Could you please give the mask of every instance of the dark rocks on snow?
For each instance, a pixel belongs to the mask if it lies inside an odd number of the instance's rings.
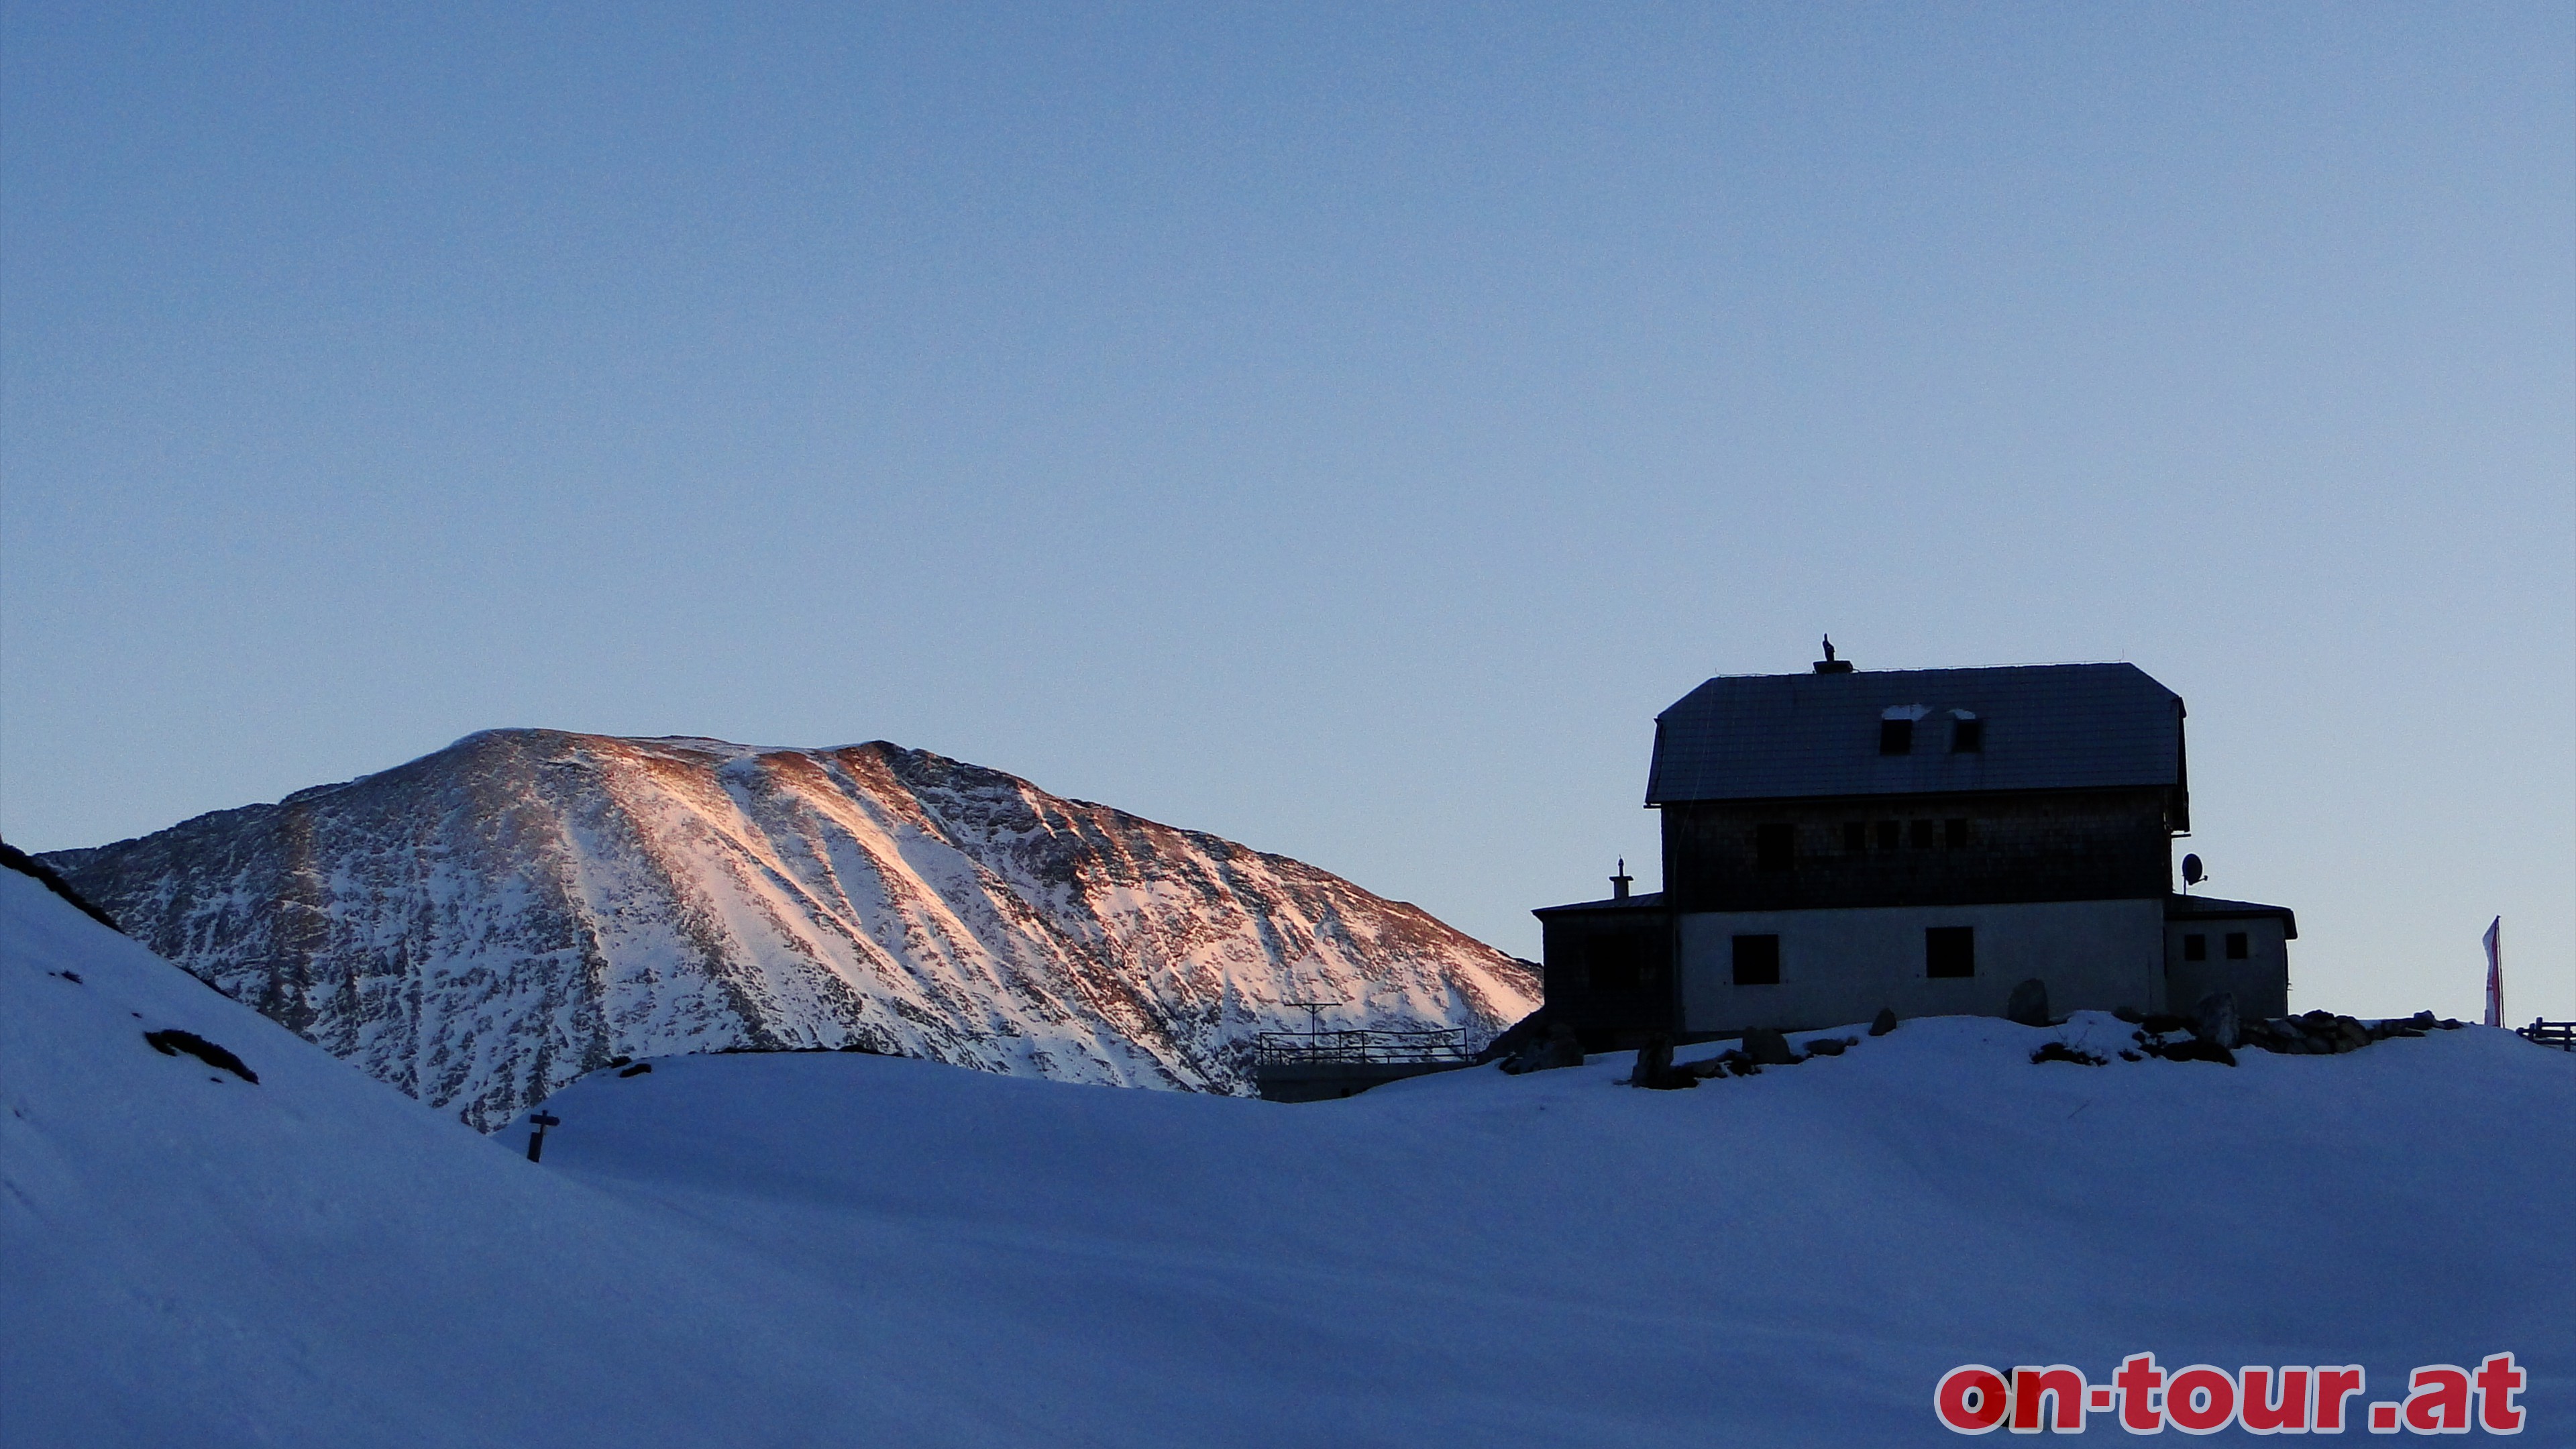
[[[2209,1061],[2232,1067],[2238,1064],[2231,1049],[2195,1037],[2172,1042],[2150,1041],[2143,1047],[2147,1053],[2173,1061]]]
[[[2024,981],[2015,987],[2009,996],[2005,1014],[2008,1020],[2025,1026],[2044,1027],[2050,1024],[2049,999],[2044,981],[2034,978]]]
[[[1821,1038],[1812,1040],[1805,1044],[1806,1052],[1811,1056],[1839,1056],[1858,1042],[1858,1038]]]
[[[2113,1009],[2112,1014],[2117,1020],[2134,1025],[2142,1024],[2146,1018],[2134,1007],[2124,1004]]]
[[[2193,1008],[2192,1032],[2201,1040],[2223,1048],[2232,1049],[2240,1045],[2240,1023],[2235,999],[2231,993],[2223,991],[2204,996]]]
[[[1570,1025],[1560,1023],[1551,1028],[1541,1056],[1541,1067],[1549,1069],[1579,1067],[1585,1064],[1586,1054],[1576,1033]]]
[[[1874,1037],[1883,1036],[1896,1030],[1899,1024],[1897,1016],[1892,1009],[1883,1007],[1873,1020],[1868,1030],[1869,1034]]]
[[[1501,1071],[1515,1075],[1534,1071],[1583,1066],[1587,1057],[1578,1038],[1569,1024],[1557,1023],[1542,1031],[1525,1034],[1511,1053],[1502,1060]]]
[[[1800,1058],[1791,1050],[1782,1031],[1769,1028],[1753,1028],[1744,1033],[1742,1049],[1751,1063],[1757,1066],[1787,1065],[1795,1063]]]
[[[2209,1061],[2231,1066],[2237,1065],[2233,1048],[2240,1044],[2239,1025],[2235,1019],[2233,997],[2226,993],[2214,993],[2200,1002],[2191,1017],[2158,1014],[2145,1016],[2133,1037],[2143,1055],[2174,1061]],[[2123,1059],[2138,1060],[2138,1054],[2123,1050]]]
[[[2106,1064],[2106,1057],[2072,1048],[2060,1041],[2053,1041],[2044,1044],[2031,1055],[2032,1064],[2061,1061],[2081,1065],[2098,1067]]]
[[[1503,1062],[1508,1063],[1529,1049],[1533,1043],[1544,1041],[1548,1037],[1551,1020],[1547,1007],[1541,1006],[1492,1037],[1473,1059],[1474,1063]],[[1506,1072],[1513,1069],[1507,1065]]]
[[[2458,1023],[2435,1019],[2428,1010],[2409,1018],[2367,1022],[2351,1017],[2316,1010],[2297,1016],[2241,1023],[2242,1044],[2281,1054],[2333,1055],[2350,1053],[2383,1040],[2423,1037],[2430,1030],[2456,1027]]]
[[[36,879],[50,891],[98,923],[123,935],[122,929],[109,914],[82,896],[50,865],[0,841],[0,865]]]
[[[630,1078],[638,1075],[651,1073],[653,1069],[651,1062],[638,1062],[620,1069],[616,1074],[621,1078]]]
[[[191,1055],[211,1067],[230,1072],[254,1086],[259,1080],[255,1073],[232,1052],[191,1032],[176,1028],[144,1033],[145,1042],[166,1056]]]
[[[1630,1080],[1631,1085],[1658,1090],[1668,1090],[1696,1088],[1701,1078],[1688,1071],[1675,1071],[1672,1062],[1673,1043],[1669,1034],[1657,1033],[1640,1049]]]
[[[1670,1074],[1673,1043],[1668,1035],[1656,1034],[1638,1051],[1629,1081],[1632,1086],[1649,1086],[1657,1077]]]

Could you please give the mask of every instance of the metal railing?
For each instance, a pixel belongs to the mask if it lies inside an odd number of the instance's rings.
[[[2576,1053],[2576,1021],[2553,1022],[2536,1018],[2529,1026],[2515,1029],[2516,1033],[2538,1044]]]
[[[1261,1032],[1255,1039],[1255,1059],[1263,1065],[1347,1064],[1413,1065],[1418,1064],[1462,1064],[1473,1060],[1465,1027],[1457,1028],[1410,1030],[1368,1029]]]

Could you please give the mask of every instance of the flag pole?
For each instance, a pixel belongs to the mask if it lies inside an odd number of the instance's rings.
[[[2503,1027],[2500,930],[2501,919],[2499,914],[2484,934],[2483,943],[2487,959],[2485,1024],[2492,1027]]]

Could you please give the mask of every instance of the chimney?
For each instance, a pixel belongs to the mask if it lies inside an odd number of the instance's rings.
[[[1817,674],[1838,674],[1855,672],[1851,661],[1837,659],[1835,647],[1827,635],[1823,640],[1824,658],[1813,663],[1813,671]]]
[[[1625,872],[1624,858],[1620,858],[1617,867],[1617,873],[1610,878],[1613,889],[1613,900],[1629,900],[1632,877]]]

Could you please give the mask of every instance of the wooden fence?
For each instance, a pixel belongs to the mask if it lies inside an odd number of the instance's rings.
[[[2516,1033],[2536,1043],[2576,1053],[2576,1021],[2553,1022],[2536,1018],[2529,1026],[2516,1029]]]

